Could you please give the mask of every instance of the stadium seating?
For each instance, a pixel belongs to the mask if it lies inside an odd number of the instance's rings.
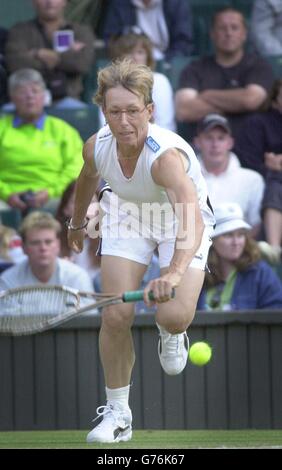
[[[64,120],[77,129],[81,136],[84,142],[93,134],[97,131],[99,127],[98,114],[98,107],[95,105],[88,105],[87,107],[78,109],[67,108],[63,109],[58,108],[54,107],[50,107],[46,110],[48,114],[55,116]]]
[[[6,210],[0,210],[0,223],[6,226],[16,229],[18,229],[19,226],[21,221],[21,216],[19,211],[15,209],[8,209]]]
[[[244,14],[247,21],[249,20],[252,8],[253,2],[253,0],[232,0],[232,2],[231,2],[233,7],[239,10]]]
[[[94,95],[97,88],[97,74],[100,69],[104,67],[109,63],[109,59],[106,57],[99,57],[101,58],[97,58],[91,69],[88,74],[85,75],[84,80],[84,90],[82,96],[82,98],[86,103],[91,104],[93,103],[93,95]]]
[[[170,63],[166,63],[166,68],[164,65],[162,68],[162,73],[164,73],[168,78],[169,79],[174,91],[177,90],[179,81],[180,75],[183,69],[190,63],[198,58],[198,56],[193,56],[187,57],[181,56],[177,56],[172,59]]]
[[[31,0],[0,0],[0,9],[1,27],[9,28],[18,22],[28,20],[34,17],[34,10],[33,5]]]
[[[266,56],[267,61],[268,60],[272,67],[274,75],[276,79],[282,79],[282,56],[280,55],[275,55],[271,56]]]

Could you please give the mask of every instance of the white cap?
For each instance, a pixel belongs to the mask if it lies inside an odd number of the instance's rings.
[[[250,230],[251,226],[244,221],[243,214],[241,207],[236,203],[223,203],[214,208],[214,213],[216,221],[216,227],[214,231],[212,236],[213,238],[235,230],[242,229]]]

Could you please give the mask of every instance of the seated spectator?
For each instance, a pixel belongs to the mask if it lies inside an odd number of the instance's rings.
[[[1,174],[0,189],[0,209],[14,208],[24,212],[30,208],[41,208],[53,210],[57,207],[60,198],[65,188],[78,174],[82,166],[82,149],[83,143],[78,132],[67,123],[55,117],[47,116],[44,112],[44,101],[45,85],[39,72],[31,69],[24,69],[16,72],[9,77],[9,91],[16,110],[15,115],[8,114],[0,117],[0,170]]]
[[[282,119],[282,79],[275,81],[275,83],[269,97],[264,106],[265,112],[258,113],[248,119],[239,136],[236,146],[240,160],[244,166],[251,168],[255,168],[264,176],[266,183],[266,187],[262,205],[265,236],[268,243],[276,250],[278,258],[280,261],[282,238],[282,191],[281,187],[282,179],[282,137],[281,133]]]
[[[26,257],[23,251],[22,247],[22,243],[21,239],[17,233],[13,228],[5,226],[0,224],[0,273],[9,267],[16,263],[23,261]]]
[[[76,253],[71,250],[68,244],[67,237],[67,227],[66,223],[71,219],[73,213],[74,205],[75,181],[72,181],[65,190],[56,214],[56,219],[61,223],[62,229],[60,234],[61,246],[60,256],[69,259],[77,265],[83,267],[88,273],[92,280],[95,292],[101,291],[100,280],[98,277],[100,271],[101,257],[95,253],[98,251],[99,237],[91,238],[88,236],[85,237],[83,252]]]
[[[110,0],[106,13],[103,30],[103,38],[107,41],[114,35],[118,35],[123,34],[126,27],[138,26],[150,39],[153,45],[153,55],[155,60],[160,60],[164,59],[168,61],[177,55],[190,56],[192,52],[192,23],[190,5],[188,0]]]
[[[181,122],[196,123],[208,114],[215,113],[226,115],[230,123],[235,141],[246,116],[259,109],[266,97],[273,83],[273,73],[270,65],[266,60],[254,54],[247,53],[244,48],[247,36],[246,22],[242,13],[230,7],[225,7],[214,14],[211,30],[211,38],[215,51],[214,55],[200,58],[185,67],[181,74],[179,86],[176,95],[176,119]],[[190,133],[193,134],[193,128]]]
[[[234,202],[239,204],[244,214],[244,218],[252,226],[252,234],[255,238],[259,231],[261,220],[260,213],[261,205],[264,189],[264,182],[262,176],[258,173],[252,170],[242,168],[238,159],[235,154],[231,152],[234,142],[228,120],[223,116],[216,114],[211,114],[206,116],[203,120],[199,122],[197,136],[195,139],[195,144],[198,152],[203,174],[207,184],[209,197],[213,207],[223,202]]]
[[[27,256],[27,259],[8,269],[0,276],[0,290],[30,285],[62,285],[84,291],[93,291],[91,279],[85,270],[71,262],[67,260],[59,258],[60,247],[60,243],[59,239],[61,227],[59,222],[49,213],[35,211],[26,216],[22,223],[19,232],[22,238],[24,252]]]
[[[42,75],[51,94],[54,104],[60,107],[83,107],[86,105],[80,99],[83,88],[82,77],[90,70],[94,56],[94,37],[90,27],[76,23],[67,22],[64,17],[64,12],[66,5],[66,0],[54,0],[50,3],[43,0],[33,0],[36,15],[34,19],[16,24],[10,29],[6,46],[6,60],[8,69],[10,73],[23,68],[32,68],[38,70]]]
[[[257,113],[247,119],[236,143],[236,150],[243,166],[254,169],[261,173],[265,179],[266,185],[262,206],[265,235],[266,242],[270,244],[272,248],[272,258],[274,263],[280,261],[281,254],[282,234],[282,135],[281,131],[282,127],[282,80],[276,80],[264,107],[266,112]]]
[[[0,28],[0,106],[6,102],[8,98],[7,93],[7,75],[5,61],[4,55],[5,51],[5,47],[7,36],[7,30],[1,27]]]
[[[282,283],[276,274],[269,265],[260,259],[260,252],[256,243],[249,235],[250,227],[243,219],[243,214],[238,204],[224,203],[215,208],[216,227],[213,236],[213,244],[209,252],[208,261],[210,272],[206,274],[204,286],[199,299],[198,310],[222,310],[267,309],[282,309]]]
[[[65,11],[65,16],[67,20],[89,25],[96,36],[99,24],[102,19],[104,11],[107,7],[107,0],[68,0]]]
[[[250,21],[250,25],[251,41],[255,48],[260,54],[267,55],[282,55],[282,4],[281,0],[254,0],[253,3]]]
[[[136,27],[126,34],[112,37],[109,43],[109,50],[110,56],[113,60],[122,59],[126,57],[131,59],[136,63],[146,65],[152,69],[154,69],[155,65],[152,52],[152,45],[151,40]],[[154,106],[154,122],[162,127],[175,131],[176,127],[174,116],[174,100],[172,87],[167,77],[163,73],[154,72],[153,98]]]

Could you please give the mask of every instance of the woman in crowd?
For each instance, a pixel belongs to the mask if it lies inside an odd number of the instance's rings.
[[[249,235],[251,227],[243,220],[243,216],[240,206],[235,203],[224,203],[215,208],[216,226],[213,236],[213,243],[208,256],[209,271],[206,275],[204,286],[199,299],[198,310],[233,310],[256,309],[282,309],[282,283],[276,274],[266,262],[262,261],[258,245]]]

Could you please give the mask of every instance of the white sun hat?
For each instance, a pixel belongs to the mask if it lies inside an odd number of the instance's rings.
[[[242,229],[250,230],[251,226],[244,221],[243,213],[241,207],[237,203],[233,203],[223,203],[215,207],[214,208],[214,213],[216,221],[216,226],[214,231],[212,235],[213,238],[235,230]]]

